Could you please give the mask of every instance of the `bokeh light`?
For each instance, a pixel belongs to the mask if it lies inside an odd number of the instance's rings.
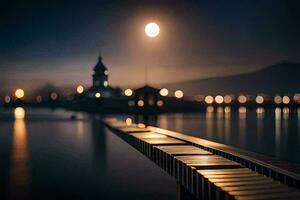
[[[15,92],[15,96],[18,98],[23,98],[25,94],[24,90],[22,89],[17,89]]]
[[[300,94],[298,93],[294,95],[293,99],[295,103],[299,104],[300,102]]]
[[[102,93],[99,92],[95,93],[95,97],[98,98],[102,97],[101,96],[101,94]]]
[[[229,95],[225,95],[224,98],[224,103],[229,104],[232,102],[232,97]]]
[[[7,95],[7,96],[4,97],[4,102],[6,103],[10,103],[11,99],[11,97]]]
[[[282,101],[284,104],[289,104],[290,102],[290,98],[287,96],[283,96]]]
[[[278,95],[274,97],[274,102],[277,104],[281,104],[282,102],[282,97]]]
[[[43,102],[42,101],[42,95],[41,97],[40,95],[36,97],[36,101],[39,103]]]
[[[166,88],[162,88],[160,91],[160,95],[163,96],[167,96],[169,92],[168,91]]]
[[[240,95],[238,98],[238,102],[242,104],[246,103],[247,101],[247,97],[243,95]]]
[[[215,98],[215,102],[218,104],[222,104],[224,100],[222,96],[221,95],[217,95]]]
[[[264,101],[264,97],[259,95],[260,96],[257,96],[255,100],[257,104],[262,104]]]
[[[176,90],[174,94],[176,98],[183,98],[184,93],[183,95],[183,91],[180,90]]]
[[[78,94],[82,94],[84,91],[84,87],[82,85],[78,85],[77,88],[77,92]]]
[[[54,92],[53,91],[50,95],[50,97],[52,100],[56,100],[58,98],[58,94]]]
[[[205,99],[204,99],[207,104],[212,104],[214,102],[214,98],[211,96],[206,96]]]
[[[128,88],[127,90],[126,88],[124,92],[125,96],[132,96],[133,95],[133,91],[132,90]]]
[[[160,107],[162,107],[164,105],[164,101],[160,100],[157,101],[157,106]]]
[[[139,107],[143,107],[144,105],[144,101],[142,100],[138,100],[137,104]]]

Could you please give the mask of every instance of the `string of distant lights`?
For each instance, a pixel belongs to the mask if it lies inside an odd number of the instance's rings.
[[[214,96],[210,95],[197,95],[193,96],[193,100],[198,102],[202,102],[207,105],[218,104],[230,105],[228,104],[237,103],[243,105],[254,102],[259,105],[262,105],[267,102],[272,102],[278,105],[282,104],[287,105],[293,103],[300,104],[300,93],[296,93],[293,95],[275,95],[274,97],[267,95],[258,95],[254,97],[250,95],[223,95],[225,96],[219,95]],[[172,96],[167,88],[163,88],[159,90],[159,95],[162,97],[175,97],[176,99],[180,99],[184,98],[184,92],[181,90],[175,90]],[[15,90],[14,94],[15,98],[20,100],[24,99],[25,95],[25,91],[20,88]],[[128,88],[122,91],[123,96],[130,97],[134,95],[134,91],[135,90]],[[83,95],[86,89],[81,85],[77,85],[76,91],[78,95]],[[57,100],[59,95],[55,92],[51,92],[49,96],[51,100]],[[10,103],[14,97],[7,95],[4,98],[4,103]],[[39,95],[35,98],[38,103],[43,102],[43,96]],[[95,98],[101,98],[102,96],[100,91],[94,94]],[[141,100],[136,103],[140,107],[144,106],[145,102]],[[164,102],[161,100],[158,102],[156,102],[157,106],[163,106]],[[128,104],[129,106],[133,106],[136,104],[129,101]]]

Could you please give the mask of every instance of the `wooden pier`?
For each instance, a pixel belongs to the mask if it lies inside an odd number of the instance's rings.
[[[125,123],[120,121],[106,121],[105,124],[115,133],[150,159],[176,179],[178,183],[197,199],[207,200],[232,199],[248,200],[277,199],[300,200],[300,175],[277,166],[272,165],[270,160],[258,155],[225,145],[178,133],[155,127],[134,124],[129,126]]]

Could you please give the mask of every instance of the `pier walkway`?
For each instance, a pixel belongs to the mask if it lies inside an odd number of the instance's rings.
[[[265,157],[228,146],[175,132],[150,126],[145,126],[141,124],[128,126],[126,123],[119,121],[108,121],[104,123],[115,133],[150,159],[176,179],[178,183],[197,199],[207,200],[222,199],[258,200],[267,199],[279,199],[300,200],[300,179],[299,174],[270,164],[272,161],[264,159]]]

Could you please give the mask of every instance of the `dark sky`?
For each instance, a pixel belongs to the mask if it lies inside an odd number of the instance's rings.
[[[266,0],[218,0],[198,1],[194,0],[174,1],[130,1],[48,0],[8,0],[1,3],[0,8],[0,82],[3,90],[12,89],[18,87],[36,87],[49,83],[59,86],[91,83],[91,72],[100,51],[110,72],[109,82],[113,85],[136,85],[145,83],[145,68],[148,67],[148,82],[154,84],[223,75],[253,71],[281,60],[300,61],[300,1]],[[160,24],[161,32],[158,38],[154,39],[147,38],[144,33],[144,25],[152,20]]]

